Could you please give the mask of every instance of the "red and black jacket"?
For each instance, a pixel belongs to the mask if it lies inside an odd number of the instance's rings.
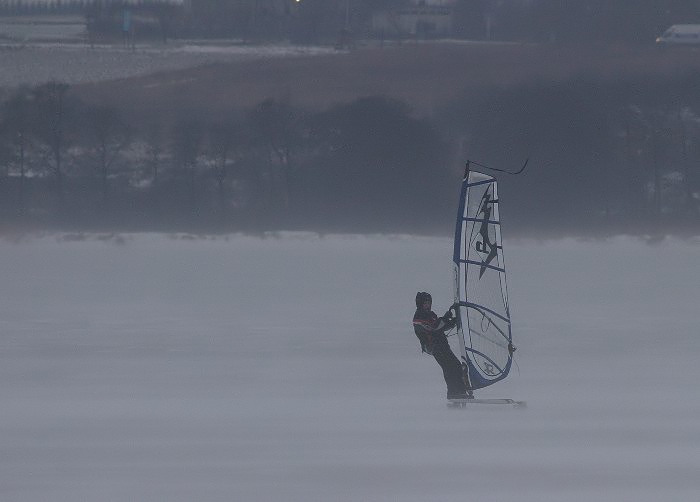
[[[432,348],[435,343],[447,343],[445,332],[455,326],[456,322],[454,319],[439,318],[433,311],[427,310],[417,309],[413,318],[413,323],[414,331],[421,344],[421,348],[423,352],[432,353]]]

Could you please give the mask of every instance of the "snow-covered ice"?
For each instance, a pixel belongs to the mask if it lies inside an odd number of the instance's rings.
[[[262,239],[243,236],[197,239],[146,234],[113,239],[60,239],[53,235],[0,243],[0,499],[15,501],[229,501],[233,500],[340,501],[693,501],[700,497],[700,436],[698,304],[700,283],[696,268],[700,244],[669,240],[653,246],[625,237],[606,242],[555,241],[542,243],[505,241],[518,367],[508,379],[478,395],[527,400],[527,410],[497,407],[457,410],[446,408],[442,375],[434,360],[421,354],[410,324],[416,290],[432,291],[436,311],[451,304],[451,241],[442,238],[287,235]]]

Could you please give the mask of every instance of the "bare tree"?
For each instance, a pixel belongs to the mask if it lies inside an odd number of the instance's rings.
[[[109,203],[109,179],[114,173],[114,166],[121,153],[131,140],[131,132],[119,115],[116,109],[112,107],[99,105],[86,108],[85,119],[84,123],[86,127],[85,136],[86,144],[91,161],[100,181],[100,190],[103,210],[107,210]]]
[[[68,102],[66,94],[69,88],[68,84],[55,81],[51,81],[34,88],[33,96],[36,106],[34,120],[34,132],[42,151],[46,168],[54,178],[56,194],[60,211],[65,208],[65,175],[64,158],[69,143],[68,124],[73,107],[72,103]]]
[[[245,147],[246,140],[243,125],[231,120],[212,125],[208,132],[207,153],[210,158],[214,177],[217,185],[217,191],[218,211],[221,216],[225,215],[228,198],[227,186],[230,182],[232,175],[239,164]]]
[[[164,136],[164,132],[161,126],[157,122],[147,126],[143,134],[143,138],[145,143],[146,163],[150,174],[150,185],[153,189],[157,189],[161,174],[161,169],[165,153]]]
[[[682,152],[683,184],[685,200],[684,205],[689,216],[693,216],[697,217],[700,209],[694,197],[693,180],[693,164],[697,163],[697,157],[694,163],[691,158],[693,154],[693,149],[697,152],[700,129],[700,118],[696,112],[689,107],[684,107],[679,110],[679,121],[681,130]]]
[[[172,134],[172,149],[174,165],[176,169],[183,177],[187,187],[190,208],[194,214],[199,210],[199,203],[197,195],[197,179],[199,174],[200,164],[200,156],[202,147],[203,135],[203,131],[201,125],[193,120],[185,119],[175,124]]]
[[[278,184],[282,202],[285,208],[289,208],[290,196],[290,183],[294,166],[292,157],[294,150],[300,146],[302,141],[301,115],[287,103],[269,99],[256,106],[249,116],[252,132],[262,148],[267,159],[271,174],[273,185]]]
[[[19,214],[23,215],[26,211],[27,160],[27,156],[31,143],[32,92],[27,88],[22,87],[2,106],[2,120],[1,129],[9,147],[9,165],[13,166],[19,174],[19,182],[17,206]]]

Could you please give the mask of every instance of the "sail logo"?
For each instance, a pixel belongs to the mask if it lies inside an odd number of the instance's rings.
[[[493,260],[497,257],[498,249],[497,245],[491,241],[489,233],[489,223],[491,222],[492,206],[495,201],[492,197],[488,188],[484,193],[479,206],[479,218],[481,221],[478,237],[475,242],[475,250],[479,253],[481,260],[481,265],[479,275],[480,280]]]
[[[496,368],[493,364],[486,362],[483,365],[483,371],[486,375],[491,376],[495,376],[499,373],[496,369]]]
[[[475,244],[475,249],[480,253],[489,255],[488,254],[490,250],[489,244],[484,242],[480,240],[477,240]]]

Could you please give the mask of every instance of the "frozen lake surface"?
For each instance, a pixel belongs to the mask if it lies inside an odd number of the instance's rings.
[[[150,234],[118,238],[81,240],[51,236],[0,242],[0,499],[16,501],[188,501],[274,500],[297,501],[624,501],[697,500],[700,493],[700,436],[698,304],[700,285],[697,269],[699,243],[668,241],[652,246],[624,237],[608,242],[505,242],[518,368],[504,381],[478,396],[527,400],[526,410],[494,407],[450,411],[445,405],[443,376],[434,360],[422,355],[411,327],[415,291],[430,290],[439,315],[452,303],[451,241],[437,238],[287,235],[277,238],[233,237],[201,240]]]

